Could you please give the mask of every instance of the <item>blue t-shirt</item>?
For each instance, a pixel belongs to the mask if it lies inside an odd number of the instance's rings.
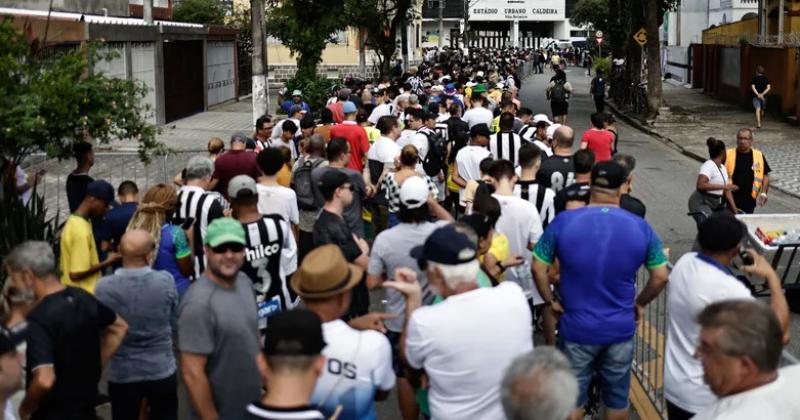
[[[557,257],[560,263],[560,286],[561,302],[565,310],[559,321],[559,332],[565,340],[581,344],[604,345],[624,341],[633,337],[636,328],[635,319],[636,273],[642,264],[649,269],[661,267],[667,263],[660,239],[648,223],[643,219],[622,209],[605,207],[587,207],[560,213],[546,229],[533,251],[534,258],[550,266]]]
[[[110,235],[115,244],[119,244],[121,237],[125,232],[130,221],[138,207],[138,202],[130,202],[128,203],[123,203],[108,211],[105,216],[105,222],[109,230]]]

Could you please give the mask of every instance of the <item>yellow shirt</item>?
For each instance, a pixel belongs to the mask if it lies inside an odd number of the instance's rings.
[[[508,239],[505,235],[495,232],[489,249],[487,253],[492,255],[496,261],[501,262],[506,260],[510,255],[510,247]],[[503,272],[495,279],[499,282],[502,282],[504,279],[505,273]]]
[[[369,143],[372,144],[378,139],[382,136],[380,132],[377,128],[369,126],[365,126],[367,127],[362,127],[365,129],[368,139]]]
[[[83,272],[100,263],[90,221],[77,215],[69,215],[61,234],[60,245],[60,264],[62,272],[62,283],[67,286],[71,286],[81,288],[93,294],[97,283],[101,275],[100,271],[79,281],[71,281],[70,273]]]
[[[290,165],[285,165],[278,171],[276,180],[280,186],[284,186],[282,187],[290,188],[291,180],[291,176],[292,174]]]

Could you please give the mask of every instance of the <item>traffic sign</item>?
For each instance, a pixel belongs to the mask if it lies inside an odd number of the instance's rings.
[[[646,29],[642,28],[633,35],[633,39],[642,47],[644,47],[647,42],[647,34]]]
[[[596,40],[597,44],[600,45],[602,44],[603,40],[603,38],[601,37],[597,37]]]
[[[596,30],[595,37],[601,39],[603,38],[603,32],[601,30],[598,30],[597,32]]]

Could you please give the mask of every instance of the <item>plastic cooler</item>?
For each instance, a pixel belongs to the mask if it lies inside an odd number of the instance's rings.
[[[777,230],[787,231],[792,229],[800,231],[800,214],[756,214],[752,215],[736,215],[747,227],[748,244],[768,260],[776,271],[784,287],[800,287],[800,243],[772,245],[767,245],[756,236],[756,229],[760,228],[762,232]]]

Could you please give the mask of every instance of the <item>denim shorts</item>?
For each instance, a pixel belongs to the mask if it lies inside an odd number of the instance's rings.
[[[752,101],[753,105],[756,109],[760,109],[765,108],[764,103],[761,99],[757,97],[753,97]]]
[[[617,410],[624,410],[628,408],[634,344],[633,339],[608,345],[590,345],[574,343],[559,338],[558,347],[564,353],[571,363],[573,372],[577,377],[579,388],[579,395],[576,407],[584,406],[588,397],[588,390],[594,373],[599,377],[601,399],[606,408]]]

